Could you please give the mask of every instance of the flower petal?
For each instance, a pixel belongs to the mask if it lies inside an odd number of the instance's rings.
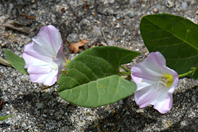
[[[134,65],[131,69],[131,76],[137,86],[137,88],[134,94],[134,97],[136,102],[140,107],[141,108],[145,107],[150,104],[161,113],[165,113],[169,111],[172,107],[172,105],[173,99],[172,94],[176,88],[178,81],[178,77],[177,73],[173,70],[167,67],[166,66],[166,61],[162,54],[159,52],[154,52],[149,54],[147,58],[141,63]],[[166,83],[169,83],[166,77],[165,79],[163,76],[167,74],[172,75],[173,79],[173,82],[171,86]]]
[[[159,96],[158,97],[155,102],[150,103],[155,106],[153,107],[159,111],[159,112],[163,114],[169,112],[172,107],[173,99],[172,94],[167,94],[167,92],[161,92],[163,93]]]
[[[141,63],[134,65],[131,69],[131,75],[134,81],[136,82],[136,79],[141,78],[138,82],[142,81],[142,79],[150,80],[152,81],[156,81],[160,79],[158,78],[160,78],[162,74],[154,72],[155,71],[150,70],[144,65],[141,64],[143,63]]]
[[[141,68],[144,68],[143,74],[145,71],[146,73],[150,73],[154,75],[158,76],[162,74],[164,74],[163,69],[164,66],[166,66],[166,61],[162,54],[159,52],[154,52],[150,53],[146,59],[141,64],[140,62],[138,66],[141,66]]]
[[[66,64],[66,60],[63,52],[62,41],[60,33],[58,29],[51,25],[49,25],[41,28],[37,36],[33,38],[32,42],[25,46],[24,50],[23,57],[26,63],[25,67],[30,75],[30,78],[32,82],[36,82],[51,86],[52,85],[56,82],[60,74],[62,69]]]
[[[167,69],[164,69],[165,72],[173,76],[173,82],[171,86],[172,87],[170,87],[168,92],[171,94],[173,93],[177,86],[178,82],[178,76],[177,72],[176,72],[173,70],[167,67],[165,68]]]
[[[36,42],[36,46],[34,46],[35,50],[41,53],[44,53],[42,54],[50,57],[55,57],[58,51],[58,49],[62,44],[61,34],[60,33],[58,29],[51,25],[47,25],[49,26],[45,26],[41,28],[37,36],[32,39],[35,44]]]
[[[45,56],[41,53],[37,51],[33,48],[34,42],[33,42],[29,43],[29,44],[25,46],[24,50],[23,57],[26,63],[26,65],[29,64],[27,65],[31,64],[35,65],[39,65],[43,63],[50,63],[51,60],[52,62],[52,58],[51,58],[47,56]]]
[[[63,49],[63,45],[62,47],[61,45],[58,51],[57,56],[53,61],[54,62],[58,65],[58,74],[60,74],[62,69],[63,69],[66,64],[66,59],[64,55]]]
[[[156,88],[158,84],[154,84],[150,86],[146,86],[140,90],[137,91],[137,89],[134,94],[134,98],[136,102],[140,107],[141,108],[145,107],[147,106],[153,102],[155,102],[155,101],[162,92],[164,92],[164,89],[158,89]]]
[[[32,66],[28,68],[28,72],[30,75],[30,80],[33,82],[44,83],[42,84],[50,86],[53,85],[57,80],[57,75],[58,71],[53,70],[53,72],[50,67],[46,66],[42,67]]]

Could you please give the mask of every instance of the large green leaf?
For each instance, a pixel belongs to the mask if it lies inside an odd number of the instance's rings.
[[[27,70],[23,67],[25,67],[25,63],[24,59],[18,56],[10,51],[6,49],[4,49],[5,54],[8,61],[13,67],[24,74],[28,74]]]
[[[89,107],[96,107],[104,105],[113,103],[117,101],[133,94],[136,88],[136,87],[135,83],[128,81],[122,78],[117,75],[113,75],[103,78],[95,80],[97,81],[92,81],[88,83],[81,85],[75,87],[71,89],[67,89],[60,92],[59,93],[60,96],[66,100],[72,103],[80,106]]]
[[[121,48],[110,46],[106,46],[102,47],[96,47],[85,51],[80,54],[66,66],[69,68],[68,74],[61,74],[58,80],[60,86],[58,89],[59,95],[64,99],[72,103],[80,106],[89,107],[96,107],[108,104],[113,103],[128,96],[133,94],[135,89],[136,89],[136,85],[132,82],[128,81],[124,79],[119,76],[119,66],[123,64],[131,62],[133,58],[140,54],[139,53],[128,50]]]
[[[198,25],[197,25],[191,21],[182,17],[164,13],[162,14],[148,15],[142,18],[140,25],[140,29],[142,37],[146,46],[150,52],[160,51],[164,56],[165,57],[167,62],[167,66],[175,70],[180,74],[184,73],[190,70],[191,66],[192,67],[198,66]],[[194,78],[198,78],[198,73],[197,75],[195,74]]]

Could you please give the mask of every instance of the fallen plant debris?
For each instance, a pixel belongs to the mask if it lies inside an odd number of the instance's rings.
[[[70,53],[74,53],[72,52],[77,53],[79,51],[79,47],[81,47],[85,45],[87,42],[88,44],[88,40],[84,39],[85,40],[82,40],[76,43],[70,43],[70,42],[66,40],[66,41],[69,45],[69,47]]]
[[[25,25],[19,23],[19,22],[13,20],[9,20],[5,23],[5,27],[10,28],[14,30],[16,30],[20,32],[22,32],[26,34],[32,33],[31,32],[35,29],[33,28],[34,29],[25,26]]]
[[[3,99],[1,99],[0,104],[0,110],[1,110],[3,103]]]
[[[65,9],[65,8],[62,8],[61,10],[64,14],[66,10]]]
[[[9,116],[4,116],[0,117],[0,121],[2,121],[8,118],[10,118],[14,116],[12,115],[7,115]]]
[[[11,66],[11,64],[6,60],[2,58],[0,58],[0,64],[2,64],[7,66]]]
[[[36,17],[35,16],[31,16],[24,14],[21,15],[24,16],[30,19],[35,19]]]
[[[89,6],[86,2],[83,7],[86,9],[89,9]]]

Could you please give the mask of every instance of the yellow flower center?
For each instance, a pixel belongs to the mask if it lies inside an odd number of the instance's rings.
[[[173,82],[173,76],[167,73],[165,74],[164,75],[161,80],[160,82],[167,87],[170,88]]]

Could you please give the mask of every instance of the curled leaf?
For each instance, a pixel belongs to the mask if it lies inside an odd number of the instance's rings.
[[[2,64],[8,66],[12,66],[8,61],[0,57],[0,64]]]
[[[79,47],[81,47],[87,43],[88,43],[88,40],[84,39],[85,40],[82,40],[76,43],[70,43],[70,42],[66,40],[69,45],[70,53],[74,53],[72,52],[77,53],[79,51]]]

